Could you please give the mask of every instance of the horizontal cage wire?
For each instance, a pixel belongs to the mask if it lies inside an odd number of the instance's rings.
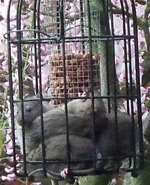
[[[33,175],[37,178],[44,174],[59,181],[64,179],[73,184],[75,176],[103,174],[119,172],[120,169],[135,175],[137,171],[144,165],[143,157],[144,153],[143,149],[141,100],[140,93],[140,81],[137,28],[137,20],[134,0],[120,0],[116,2],[112,0],[101,1],[97,0],[40,0],[31,2],[21,0],[17,1],[10,0],[8,5],[7,24],[7,33],[4,35],[8,42],[9,83],[10,89],[10,102],[13,148],[13,156],[15,173],[18,174],[18,163],[22,165],[20,171],[25,177]],[[20,151],[20,157],[19,162],[16,158],[17,151],[17,145],[19,145]],[[115,11],[116,5],[120,11]]]

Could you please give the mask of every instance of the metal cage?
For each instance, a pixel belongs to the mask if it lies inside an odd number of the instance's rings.
[[[26,133],[27,131],[23,123],[22,132],[23,158],[19,163],[23,165],[24,176],[28,176],[31,172],[29,164],[35,165],[34,170],[40,168],[46,176],[49,164],[65,163],[69,177],[76,176],[117,172],[120,168],[134,173],[143,166],[143,144],[141,110],[140,81],[138,46],[138,37],[136,12],[134,0],[129,1],[123,0],[118,0],[118,10],[115,6],[114,1],[108,0],[46,0],[35,0],[31,2],[20,0],[16,2],[10,0],[8,5],[7,24],[7,33],[4,35],[8,42],[8,53],[9,75],[11,120],[14,151],[14,167],[17,175],[16,144],[16,133],[15,106],[19,101],[21,105],[21,113],[23,122],[25,121],[24,108],[26,102],[31,102],[38,101],[40,108],[41,138],[39,142],[42,146],[42,156],[40,161],[29,161],[26,149]],[[92,133],[91,140],[94,145],[92,163],[89,168],[79,169],[72,169],[72,165],[70,141],[70,115],[67,103],[76,100],[80,100],[84,103],[87,99],[91,101],[91,125]],[[132,134],[126,133],[130,139],[130,145],[132,149],[127,155],[123,157],[118,155],[113,156],[115,160],[112,160],[112,156],[97,156],[96,135],[97,128],[95,123],[98,115],[95,109],[96,105],[95,100],[102,100],[106,108],[106,114],[114,113],[115,117],[115,123],[116,151],[119,140],[119,128],[118,111],[124,112],[129,116],[132,121],[130,126]],[[49,101],[56,106],[60,106],[64,107],[65,121],[66,127],[65,131],[66,135],[66,158],[61,161],[57,161],[57,159],[49,160],[46,152],[45,139],[46,141],[45,131],[43,103]],[[117,166],[110,169],[105,167],[101,168],[97,167],[97,163],[102,160],[109,161],[113,161]],[[50,170],[50,174],[55,177],[61,177],[60,173]],[[125,165],[122,166],[116,161],[122,157],[121,161],[126,160]],[[32,95],[39,95],[32,100],[32,96],[26,99],[26,95]],[[121,73],[117,66],[124,68],[124,73]],[[98,89],[99,94],[94,92]],[[123,81],[119,80],[122,76]],[[37,163],[40,166],[36,167]]]

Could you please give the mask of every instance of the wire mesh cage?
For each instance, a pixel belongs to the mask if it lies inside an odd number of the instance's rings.
[[[40,0],[28,1],[18,0],[16,3],[10,0],[8,5],[7,28],[8,32],[4,35],[8,41],[8,52],[9,74],[11,120],[14,151],[14,167],[17,175],[17,163],[21,163],[23,168],[24,176],[28,176],[32,173],[44,172],[44,175],[49,174],[52,176],[62,178],[60,173],[67,168],[66,177],[70,177],[83,175],[109,173],[117,172],[121,169],[126,171],[135,172],[143,166],[143,145],[141,112],[140,81],[138,47],[137,22],[135,5],[134,1],[121,0],[117,2],[117,10],[114,1],[108,0]],[[22,159],[17,162],[16,157],[17,135],[18,136],[22,155]]]

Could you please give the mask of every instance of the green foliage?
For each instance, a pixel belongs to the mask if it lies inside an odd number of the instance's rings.
[[[23,59],[24,63],[23,70],[23,77],[25,77],[26,71],[28,67],[29,56],[30,50],[29,51],[30,48],[26,46],[24,46],[22,50],[23,54]]]
[[[109,181],[110,183],[111,177],[110,175],[101,175],[99,176],[90,176],[80,177],[78,181],[79,183],[79,185],[108,185]],[[45,185],[59,185],[57,184],[62,185],[70,185],[67,183],[65,183],[62,181],[58,183],[58,181],[55,181],[51,180],[49,177],[47,178],[42,179],[42,184]]]
[[[4,137],[3,132],[4,131],[0,130],[0,156],[4,155],[3,154],[4,148]]]
[[[150,100],[146,100],[145,105],[150,111]]]
[[[4,129],[5,129],[7,125],[7,121],[2,118],[0,118],[0,157],[2,157],[4,153]]]
[[[145,62],[149,62],[150,64],[150,52],[149,51],[145,51],[142,57],[143,57],[143,58]]]
[[[150,175],[150,163],[146,163],[145,166],[145,168],[139,172],[139,176],[136,178],[130,177],[130,184],[129,182],[124,184],[125,185],[150,185],[150,177],[149,179]]]
[[[79,179],[79,184],[82,185],[108,185],[109,181],[111,180],[111,176],[109,175],[101,175],[99,176],[91,176],[83,177]]]

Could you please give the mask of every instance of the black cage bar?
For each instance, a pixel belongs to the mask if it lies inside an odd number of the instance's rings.
[[[4,35],[8,42],[9,85],[10,89],[10,99],[11,119],[14,155],[14,167],[17,175],[17,162],[21,163],[23,167],[24,176],[28,176],[33,172],[37,172],[42,171],[45,176],[48,173],[55,177],[61,177],[58,163],[62,167],[61,171],[66,167],[70,176],[75,176],[116,172],[120,169],[134,173],[142,167],[144,163],[143,158],[143,143],[140,86],[137,21],[135,5],[134,1],[120,0],[117,4],[119,11],[115,12],[115,6],[114,1],[108,0],[75,0],[71,1],[67,0],[46,0],[48,1],[34,0],[30,5],[28,1],[18,0],[16,3],[10,0],[8,5],[7,24],[7,33]],[[90,104],[88,112],[90,108],[90,114],[83,114],[85,123],[89,115],[91,127],[90,131],[91,135],[89,139],[93,146],[93,152],[90,159],[85,159],[84,161],[80,158],[76,160],[72,159],[74,154],[71,153],[74,146],[71,139],[73,134],[71,129],[72,117],[74,113],[70,112],[69,102],[78,101],[84,103],[79,106],[79,111],[87,100]],[[65,134],[65,158],[51,158],[47,153],[48,144],[47,133],[45,129],[45,112],[43,104],[47,102],[52,105],[57,109],[63,109],[65,117],[65,130],[57,135]],[[103,143],[100,146],[97,144],[101,137],[101,133],[97,127],[97,122],[101,123],[98,119],[99,110],[95,110],[98,101],[104,102],[106,119],[103,122],[107,121],[108,116],[114,114],[115,130],[113,134],[115,138],[115,156],[103,155],[99,158],[98,155],[103,147]],[[25,124],[26,116],[26,104],[33,102],[39,102],[38,107],[33,108],[41,110],[36,118],[40,119],[40,138],[38,142],[41,147],[41,154],[35,159],[31,160],[30,153],[26,147],[28,131]],[[120,134],[121,131],[119,117],[120,112],[123,112],[131,121],[129,126],[130,130],[125,134],[129,136],[129,147],[131,150],[122,157],[119,146]],[[15,108],[18,103],[20,106],[22,124],[21,129],[22,145],[23,149],[22,154],[23,158],[19,161],[16,160],[16,147],[17,143],[15,139],[17,135]],[[75,163],[88,163],[82,168],[74,168]],[[113,167],[109,168],[105,168],[105,163],[108,163],[113,161]],[[119,73],[118,64],[124,68],[124,74]],[[13,20],[12,15],[12,7],[16,7],[16,11]],[[97,167],[102,161],[103,167]],[[81,111],[75,116],[80,117]],[[104,144],[109,148],[109,142]],[[45,83],[44,74],[47,74]],[[55,172],[53,167],[58,168]],[[88,156],[85,151],[84,156]],[[125,163],[125,166],[119,163]],[[123,80],[120,79],[122,74]],[[17,56],[13,55],[17,52]],[[33,139],[31,135],[29,139]],[[27,94],[30,97],[26,98]],[[30,84],[32,84],[32,91]]]

